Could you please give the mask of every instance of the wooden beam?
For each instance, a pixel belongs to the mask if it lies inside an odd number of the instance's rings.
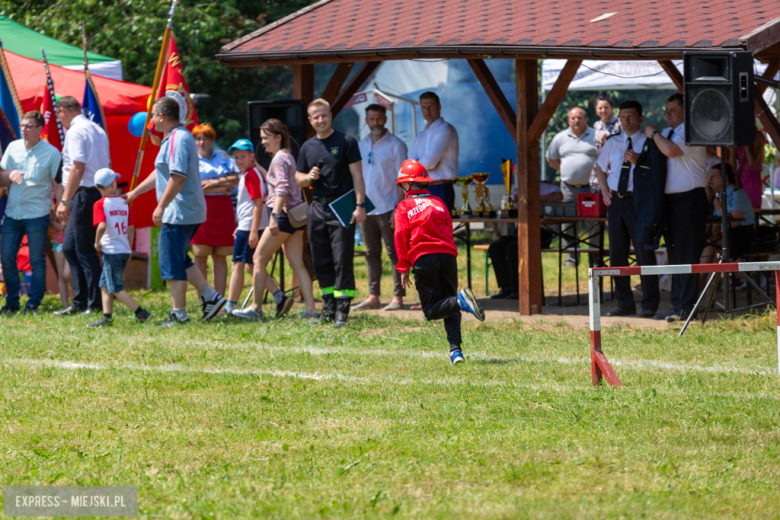
[[[780,58],[776,58],[771,61],[767,64],[767,68],[762,76],[767,79],[773,79],[775,75],[780,69]],[[764,84],[756,84],[759,93],[763,94],[768,86]]]
[[[293,98],[301,100],[304,102],[304,106],[307,106],[314,98],[314,65],[293,65]]]
[[[516,121],[517,117],[514,111],[483,59],[469,59],[467,60],[500,117],[513,139],[515,139],[517,134]]]
[[[775,18],[750,33],[739,38],[739,42],[748,50],[755,54],[779,42],[780,40],[780,18]]]
[[[354,63],[339,63],[322,95],[322,98],[332,104],[336,98],[354,65]]]
[[[566,93],[571,82],[575,76],[583,60],[568,60],[561,72],[553,87],[550,91],[541,108],[532,121],[529,128],[528,133],[529,146],[533,147],[535,143],[542,135],[548,124]]]
[[[351,98],[376,69],[381,62],[368,62],[363,64],[341,90],[331,106],[333,117],[334,119],[340,111],[348,103]]]
[[[517,136],[517,161],[516,174],[518,190],[518,279],[519,309],[521,316],[542,312],[542,304],[540,222],[540,202],[539,187],[540,169],[538,144],[529,145],[529,123],[536,118],[539,112],[538,81],[538,68],[536,60],[516,60],[517,112],[516,120]]]
[[[767,105],[762,95],[759,91],[758,86],[755,86],[755,91],[754,95],[755,99],[756,109],[759,118],[765,130],[772,140],[775,146],[780,145],[780,123]]]
[[[684,89],[684,81],[682,76],[677,68],[671,60],[658,60],[659,65],[661,66],[681,93]]]

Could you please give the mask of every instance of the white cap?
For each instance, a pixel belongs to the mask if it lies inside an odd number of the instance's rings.
[[[102,188],[106,188],[112,184],[113,182],[121,176],[109,168],[101,168],[95,173],[94,178],[95,185]]]

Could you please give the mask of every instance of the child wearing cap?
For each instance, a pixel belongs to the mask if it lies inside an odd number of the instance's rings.
[[[231,277],[229,284],[226,312],[238,315],[237,303],[244,286],[244,270],[246,265],[253,266],[253,257],[262,231],[268,224],[268,217],[265,201],[266,188],[264,179],[255,164],[254,146],[248,139],[239,139],[228,149],[240,171],[236,208],[237,226],[234,232],[234,247]],[[293,299],[283,294],[271,275],[267,274],[266,285],[273,295],[277,304],[277,318],[288,312],[294,303]],[[252,313],[252,318],[261,318],[261,313]]]
[[[152,314],[138,305],[132,297],[123,287],[123,273],[128,260],[132,252],[131,247],[134,234],[134,228],[128,204],[122,197],[116,196],[118,174],[108,168],[102,168],[96,172],[94,178],[96,187],[103,197],[93,205],[93,224],[97,227],[95,248],[102,259],[102,271],[99,283],[102,294],[103,317],[99,321],[90,323],[88,327],[99,327],[112,324],[113,298],[118,299],[134,312],[137,320],[142,323],[150,319]]]
[[[413,269],[416,286],[424,314],[428,320],[443,319],[448,341],[450,345],[450,360],[453,365],[465,361],[461,348],[461,311],[467,312],[484,322],[484,312],[470,288],[464,286],[458,294],[457,250],[454,241],[451,216],[444,202],[438,197],[432,195],[427,189],[431,181],[425,168],[414,159],[407,159],[402,165],[397,182],[406,191],[406,196],[397,206],[395,212],[395,245],[398,258],[397,270],[401,273],[403,287],[410,287],[409,268]]]

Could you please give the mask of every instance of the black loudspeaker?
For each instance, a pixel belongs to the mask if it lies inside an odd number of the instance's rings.
[[[265,152],[261,144],[259,129],[264,122],[271,118],[280,119],[288,128],[291,141],[291,153],[297,159],[300,146],[306,139],[306,128],[307,120],[305,116],[305,108],[302,100],[281,100],[277,101],[249,101],[247,107],[249,138],[255,147],[257,163],[267,169],[270,164],[271,157]]]
[[[753,56],[751,52],[729,52],[720,54],[684,53],[685,142],[690,145],[744,146],[753,144],[755,139]]]

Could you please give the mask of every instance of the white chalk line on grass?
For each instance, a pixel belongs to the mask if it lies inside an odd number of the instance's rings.
[[[255,348],[273,352],[292,353],[301,353],[313,355],[325,355],[342,354],[362,356],[429,358],[444,358],[446,354],[445,350],[437,351],[386,349],[368,349],[333,347],[280,347],[257,344],[245,344],[238,346],[225,346],[224,342],[208,341],[189,342],[193,344],[230,349],[240,348],[244,350]],[[608,358],[612,365],[641,370],[650,369],[658,369],[672,371],[689,371],[711,373],[732,373],[762,375],[775,375],[774,369],[738,367],[723,365],[708,365],[686,364],[654,360],[625,360]],[[550,358],[535,356],[522,356],[502,357],[480,352],[470,352],[466,351],[467,358],[501,362],[530,363],[544,363],[555,362],[560,364],[589,366],[590,358],[583,357],[579,358],[561,357]]]
[[[69,370],[125,370],[158,373],[249,375],[255,375],[320,381],[331,380],[367,383],[389,383],[401,385],[416,384],[429,384],[447,386],[467,385],[481,387],[506,387],[553,391],[570,393],[583,390],[583,385],[578,383],[498,381],[473,381],[466,379],[439,380],[384,377],[365,378],[334,373],[322,374],[318,372],[312,373],[285,370],[194,368],[174,364],[160,365],[142,365],[129,363],[112,365],[43,359],[0,359],[0,364],[23,366],[35,369],[46,368]],[[758,399],[768,399],[780,401],[780,396],[763,393],[718,393],[709,394],[713,396],[753,400]],[[690,396],[690,392],[683,389],[659,389],[658,393],[668,395],[679,395]],[[557,361],[574,362],[574,359],[560,358]]]

